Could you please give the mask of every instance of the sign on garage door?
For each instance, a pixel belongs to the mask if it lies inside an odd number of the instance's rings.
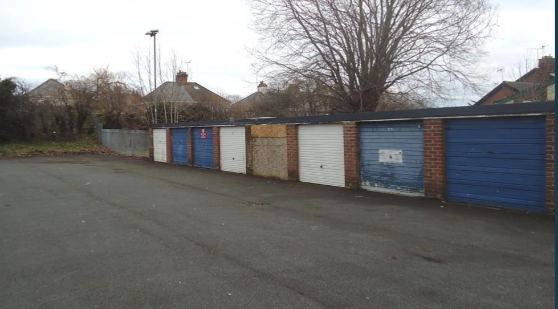
[[[209,168],[214,168],[213,153],[213,133],[212,128],[193,128],[193,148],[194,166],[198,167]]]

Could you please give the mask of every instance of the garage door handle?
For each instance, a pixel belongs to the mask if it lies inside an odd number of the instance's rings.
[[[487,152],[491,155],[496,154],[494,152],[490,151]]]
[[[320,165],[320,168],[323,168],[323,165]]]
[[[233,160],[235,160],[234,156],[232,159]]]

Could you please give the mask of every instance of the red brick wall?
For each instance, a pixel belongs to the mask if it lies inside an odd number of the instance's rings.
[[[549,214],[555,214],[555,115],[547,115],[546,122],[546,137],[547,141],[546,148],[546,179],[547,183],[546,188],[546,207]]]
[[[298,130],[297,125],[286,125],[287,145],[287,161],[288,179],[292,181],[299,181],[299,162],[298,139]]]
[[[153,142],[154,144],[153,137],[153,129],[151,128],[148,129],[149,137],[149,159],[152,161],[154,161],[154,149]]]
[[[193,131],[191,127],[189,128],[187,144],[188,154],[188,166],[192,166],[194,165],[193,146]]]
[[[170,128],[166,128],[166,149],[167,163],[172,163],[172,143],[171,130]]]
[[[218,127],[213,127],[213,153],[214,169],[219,170],[220,170],[220,128]]]
[[[246,154],[246,173],[249,175],[253,175],[253,154],[251,126],[246,126],[245,129],[245,134],[246,150],[245,148]]]
[[[344,153],[345,175],[345,187],[348,188],[357,189],[359,186],[359,154],[358,131],[358,125],[354,122],[343,122],[344,148]]]
[[[482,104],[483,105],[492,105],[497,101],[504,99],[515,94],[518,93],[505,86],[504,87],[486,99]]]
[[[445,150],[444,129],[443,120],[439,119],[426,119],[423,123],[424,145],[424,170],[425,196],[430,197],[443,198],[445,195]]]

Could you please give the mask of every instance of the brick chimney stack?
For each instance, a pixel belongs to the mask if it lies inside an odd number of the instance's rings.
[[[188,82],[188,74],[186,72],[180,71],[176,74],[176,82],[183,86],[185,86]]]
[[[555,71],[555,58],[549,55],[550,56],[544,56],[540,59],[538,61],[538,67],[545,72],[550,73],[551,73]]]

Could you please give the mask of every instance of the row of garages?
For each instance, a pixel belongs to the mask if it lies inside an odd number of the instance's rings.
[[[155,161],[172,163],[212,169],[216,167],[224,171],[285,179],[291,179],[289,164],[298,164],[298,179],[302,182],[341,187],[347,186],[347,174],[351,173],[352,161],[348,160],[352,151],[357,160],[354,168],[358,169],[358,187],[367,190],[425,197],[425,171],[426,161],[442,161],[434,163],[444,184],[443,192],[438,194],[449,201],[486,205],[537,212],[545,212],[547,201],[547,116],[536,116],[447,119],[443,121],[443,137],[438,141],[443,152],[436,158],[437,151],[425,139],[439,139],[435,135],[425,134],[425,120],[360,122],[351,124],[356,125],[357,145],[348,145],[348,135],[345,123],[229,126],[216,126],[181,128],[153,128],[153,153]],[[287,126],[295,127],[296,138],[287,138]],[[297,149],[296,161],[287,149]],[[554,158],[552,145],[552,164]]]
[[[205,127],[201,128],[178,128],[170,130],[170,140],[167,140],[168,135],[166,129],[153,129],[153,143],[154,161],[169,163],[180,165],[191,165],[197,167],[212,169],[215,167],[214,160],[213,127]],[[219,152],[221,156],[220,164],[221,170],[226,171],[246,174],[246,144],[245,127],[228,127],[220,129],[221,140]],[[170,156],[167,152],[170,147],[171,152]],[[191,147],[189,147],[189,139],[191,139]],[[168,157],[173,158],[168,162]],[[188,155],[191,150],[192,156]],[[189,163],[191,159],[193,159],[191,164]]]

